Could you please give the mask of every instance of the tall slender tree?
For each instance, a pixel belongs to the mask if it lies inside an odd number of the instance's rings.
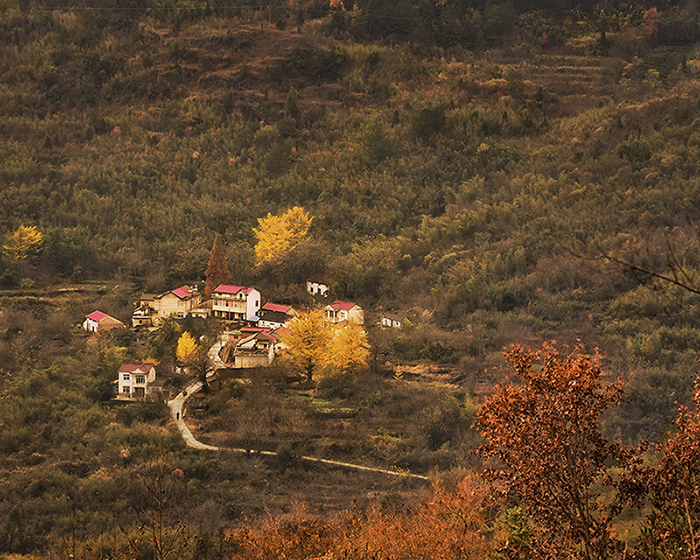
[[[215,236],[208,263],[207,269],[205,273],[206,279],[205,290],[205,294],[208,298],[217,286],[229,280],[230,275],[224,247],[221,236],[218,232]]]

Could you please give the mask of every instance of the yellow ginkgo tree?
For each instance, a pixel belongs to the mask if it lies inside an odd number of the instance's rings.
[[[332,325],[326,320],[322,308],[311,311],[297,314],[282,337],[282,341],[286,349],[286,355],[294,367],[306,374],[308,381],[312,381],[314,373],[321,370],[327,373],[342,374],[367,368],[370,352],[367,335],[362,326],[353,322]]]
[[[255,248],[256,259],[259,264],[269,262],[281,257],[296,246],[308,233],[312,220],[311,216],[301,207],[296,206],[279,215],[274,215],[270,213],[264,218],[258,219],[258,227],[253,229],[257,242]]]
[[[354,370],[360,370],[367,367],[370,353],[367,335],[362,326],[353,322],[345,322],[332,327],[331,334],[326,345],[325,358],[325,364],[335,373],[347,373]]]
[[[176,354],[177,359],[182,362],[188,362],[193,356],[197,352],[198,346],[194,338],[189,332],[185,331],[179,338],[177,343]]]
[[[28,226],[20,225],[16,230],[7,236],[3,245],[3,251],[6,255],[15,260],[21,260],[40,250],[43,242],[43,234],[34,226]]]
[[[202,383],[202,387],[205,392],[208,388],[207,381],[207,375],[210,368],[209,358],[205,347],[197,343],[194,337],[188,331],[184,331],[180,336],[177,343],[176,352],[176,357],[184,366],[185,371],[193,375]]]
[[[297,368],[306,374],[308,381],[312,381],[313,373],[323,365],[326,348],[329,337],[329,330],[325,324],[323,310],[318,310],[299,313],[290,321],[288,330],[282,336],[282,342],[287,350],[287,355],[291,363]]]

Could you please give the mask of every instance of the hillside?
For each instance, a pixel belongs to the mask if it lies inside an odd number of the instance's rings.
[[[97,538],[101,522],[123,536],[105,516],[133,511],[139,496],[121,489],[160,458],[181,465],[192,491],[205,495],[195,516],[201,524],[210,506],[222,520],[209,534],[264,510],[254,503],[260,493],[275,511],[305,496],[319,512],[346,508],[356,493],[388,502],[414,499],[417,490],[363,478],[341,487],[342,473],[310,474],[293,461],[299,451],[429,472],[438,468],[448,480],[471,465],[473,407],[503,378],[503,348],[511,344],[538,346],[549,340],[602,352],[605,369],[626,382],[625,405],[605,419],[605,431],[623,442],[660,441],[692,391],[700,345],[696,293],[652,276],[683,268],[682,282],[692,288],[698,266],[697,211],[700,201],[699,24],[693,7],[670,4],[657,13],[645,5],[624,5],[603,13],[586,4],[537,10],[527,6],[402,2],[388,18],[383,4],[253,8],[225,2],[219,7],[108,3],[93,10],[36,4],[0,9],[0,234],[6,240],[21,225],[33,225],[45,236],[41,251],[22,260],[0,254],[1,510],[2,553],[40,554],[55,549],[81,516],[93,519],[84,539]],[[204,459],[184,449],[160,408],[105,408],[115,367],[122,359],[172,359],[179,327],[167,328],[150,340],[132,332],[94,344],[72,327],[96,307],[126,321],[140,293],[166,291],[185,283],[202,286],[210,248],[217,232],[225,240],[232,283],[257,286],[266,299],[305,306],[312,301],[303,289],[306,278],[322,272],[331,279],[333,296],[359,302],[366,311],[377,376],[326,384],[312,394],[281,391],[263,399],[258,386],[242,392],[232,385],[207,398],[212,413],[193,422],[203,439],[236,446],[248,436],[270,451],[290,443],[290,464]],[[300,205],[314,218],[308,239],[267,265],[255,262],[253,227],[269,213],[276,214]],[[380,313],[388,311],[410,320],[402,330],[376,329]],[[234,432],[233,404],[252,412],[245,437]],[[323,413],[323,407],[352,410],[357,423]],[[99,495],[115,501],[114,512],[101,511]],[[403,375],[403,371],[438,371],[438,376]],[[56,512],[41,513],[49,500],[57,501]],[[271,410],[279,410],[285,429],[280,429]]]

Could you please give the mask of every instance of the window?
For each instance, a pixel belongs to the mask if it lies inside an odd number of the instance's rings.
[[[126,373],[124,373],[122,379],[124,381],[130,381],[130,374]]]
[[[136,383],[139,384],[144,384],[145,382],[145,377],[141,375],[137,375],[136,378]]]

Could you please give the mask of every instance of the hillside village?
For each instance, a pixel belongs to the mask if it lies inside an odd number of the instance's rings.
[[[203,320],[211,317],[220,323],[218,335],[207,351],[206,378],[213,379],[225,372],[241,376],[254,375],[254,369],[269,367],[286,348],[284,337],[297,313],[291,305],[269,302],[262,304],[262,296],[256,288],[221,284],[212,291],[210,298],[204,299],[198,289],[187,285],[159,294],[142,294],[131,317],[130,326],[98,309],[87,315],[82,325],[85,332],[98,334],[109,333],[115,329],[128,329],[157,331],[164,320],[194,318]],[[145,363],[123,363],[116,374],[115,387],[115,399],[122,400],[168,397],[164,385],[164,371],[157,377],[155,364]],[[349,322],[364,326],[364,311],[357,303],[336,300],[321,307],[327,325],[342,325]],[[330,288],[316,280],[308,280],[306,288],[309,294],[326,299]],[[396,322],[382,317],[382,326],[401,326]],[[176,368],[178,372],[187,373],[187,367],[180,363]]]

